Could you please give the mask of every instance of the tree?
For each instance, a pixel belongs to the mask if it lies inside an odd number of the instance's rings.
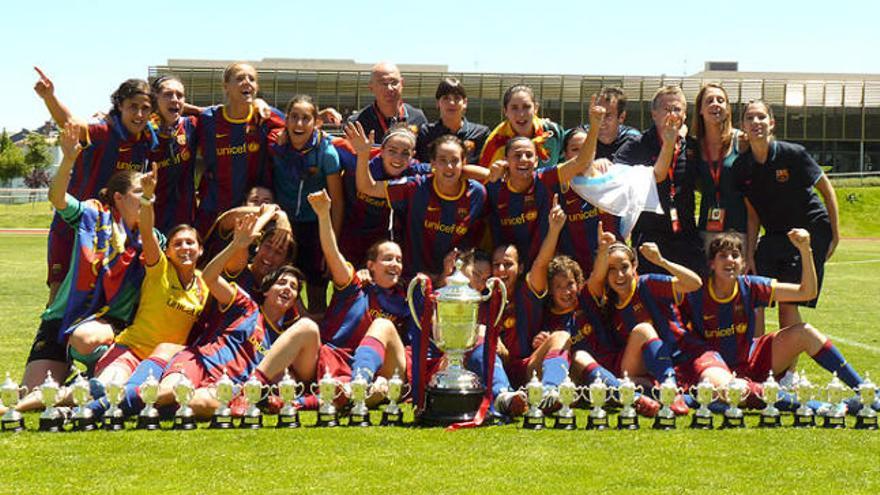
[[[0,136],[0,183],[6,183],[15,178],[25,175],[28,171],[28,167],[23,152],[13,143],[4,129]]]
[[[28,150],[24,156],[24,160],[28,168],[27,173],[48,168],[52,163],[52,156],[49,150],[49,144],[45,136],[37,133],[31,133],[24,139]]]

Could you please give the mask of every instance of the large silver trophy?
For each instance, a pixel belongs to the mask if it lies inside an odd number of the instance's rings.
[[[395,372],[388,381],[388,390],[387,397],[389,402],[383,411],[380,426],[403,426],[403,413],[399,406],[402,396],[406,394],[406,385],[400,377],[399,373],[396,369]]]
[[[799,374],[795,374],[795,379],[793,385],[793,390],[796,396],[796,399],[800,405],[795,411],[793,427],[811,427],[815,426],[815,413],[806,403],[813,399],[816,393],[816,388],[808,379],[804,370]]]
[[[588,387],[587,392],[592,408],[588,416],[588,421],[586,429],[590,429],[603,430],[609,428],[609,421],[607,412],[603,408],[607,400],[609,390],[606,384],[597,376],[594,381]]]
[[[579,391],[577,386],[567,374],[565,379],[557,388],[558,400],[561,406],[555,417],[554,429],[573,430],[577,428],[576,415],[571,407],[577,400],[579,395]]]
[[[76,379],[71,386],[71,393],[73,401],[76,406],[74,409],[72,418],[73,422],[73,431],[90,431],[96,429],[96,419],[92,410],[85,406],[92,400],[89,384],[82,375],[78,375]]]
[[[24,421],[22,416],[15,408],[19,400],[20,395],[27,392],[26,387],[20,386],[11,379],[9,372],[7,372],[5,380],[0,388],[0,400],[7,409],[6,413],[2,417],[2,431],[20,432],[24,430]]]
[[[500,319],[507,301],[506,287],[500,279],[493,277],[487,281],[488,294],[484,296],[469,286],[469,279],[461,272],[462,262],[457,259],[454,273],[446,279],[447,285],[436,292],[436,306],[431,329],[421,328],[421,319],[414,306],[413,293],[418,285],[424,295],[427,279],[422,275],[416,276],[409,284],[407,298],[412,316],[422,332],[429,332],[435,345],[446,354],[447,366],[433,376],[427,387],[425,410],[419,413],[419,422],[428,425],[446,425],[471,420],[475,417],[483,397],[485,389],[478,376],[464,368],[464,354],[476,344],[478,337],[478,320],[477,316],[479,304],[489,299],[496,286],[500,286],[503,299],[495,323]],[[432,310],[425,306],[426,311]]]
[[[743,410],[739,407],[749,394],[749,389],[746,381],[737,377],[735,371],[729,382],[723,386],[722,390],[727,400],[729,407],[724,413],[722,428],[742,428],[745,426]]]
[[[618,417],[617,429],[622,430],[638,430],[640,427],[637,412],[633,406],[636,398],[636,393],[641,393],[641,386],[637,386],[629,377],[625,370],[624,375],[615,391],[616,398],[622,407]]]
[[[877,386],[871,381],[867,371],[864,380],[857,389],[859,397],[862,406],[857,415],[855,429],[878,430],[878,424],[877,413],[871,408],[876,399],[877,391]]]
[[[118,407],[125,395],[125,386],[123,382],[117,378],[115,378],[105,385],[106,399],[109,403],[109,406],[105,412],[103,418],[103,429],[107,431],[117,431],[124,430],[125,426],[125,417],[124,412]]]
[[[699,405],[692,418],[690,426],[693,429],[713,429],[714,426],[713,415],[708,406],[715,400],[717,391],[715,386],[705,378],[699,384],[690,387],[690,394]]]
[[[234,383],[228,375],[224,368],[222,377],[215,383],[216,398],[219,403],[213,414],[209,428],[214,429],[229,429],[233,427],[233,420],[231,410],[229,404],[232,400],[240,391],[240,387]]]
[[[293,402],[304,393],[304,384],[293,379],[286,369],[284,375],[277,385],[279,395],[284,405],[279,411],[276,426],[276,428],[297,428],[301,426],[298,410]]]
[[[45,381],[38,388],[40,392],[41,400],[44,406],[44,411],[40,414],[39,431],[52,432],[56,432],[63,431],[65,418],[55,406],[60,390],[60,386],[52,377],[51,371],[47,371],[47,375]]]
[[[780,387],[779,383],[775,380],[772,370],[770,369],[767,380],[762,385],[762,394],[760,398],[766,403],[765,408],[761,410],[760,417],[759,426],[763,428],[775,428],[781,426],[781,417],[779,409],[775,405],[779,398]]]
[[[843,402],[850,393],[848,387],[840,380],[835,372],[832,379],[828,384],[825,391],[827,399],[831,404],[831,408],[825,416],[823,422],[823,427],[830,429],[842,429],[846,428],[845,408]]]

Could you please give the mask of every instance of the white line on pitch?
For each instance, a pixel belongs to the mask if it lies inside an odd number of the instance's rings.
[[[857,347],[858,348],[869,351],[876,354],[880,354],[880,347],[862,343],[854,340],[847,339],[842,337],[834,336],[828,334],[828,337],[832,339],[833,342],[839,342],[849,346]]]
[[[880,263],[880,259],[870,259],[868,260],[847,261],[841,262],[826,262],[825,264],[826,266],[833,265],[852,265],[861,264]]]

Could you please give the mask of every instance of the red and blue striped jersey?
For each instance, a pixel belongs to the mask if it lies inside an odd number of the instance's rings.
[[[545,311],[543,325],[543,329],[548,332],[565,331],[570,335],[571,351],[577,351],[582,350],[587,352],[597,360],[602,356],[617,354],[622,351],[625,345],[616,338],[616,334],[609,331],[601,316],[601,309],[587,288],[584,288],[578,298],[578,305],[573,310],[563,313],[557,312],[548,307]]]
[[[732,370],[748,364],[750,350],[755,334],[755,309],[769,306],[773,299],[776,280],[765,277],[742,275],[739,276],[732,295],[723,300],[716,297],[711,287],[711,281],[706,281],[700,290],[687,294],[682,309],[690,324],[692,330],[701,335],[712,349],[719,353]]]
[[[584,200],[567,185],[561,185],[558,191],[560,204],[566,214],[567,219],[560,234],[557,251],[560,254],[564,254],[574,259],[585,273],[591,273],[598,242],[597,230],[599,221],[603,222],[603,231],[613,233],[620,241],[619,226],[619,218],[597,208]]]
[[[503,244],[512,244],[516,246],[526,271],[530,268],[532,260],[536,257],[548,230],[548,216],[552,202],[552,195],[559,189],[559,180],[558,169],[554,166],[535,172],[531,188],[522,192],[514,192],[510,187],[509,183],[497,182],[490,183],[486,186],[490,208],[489,221],[495,246]]]
[[[267,353],[273,343],[282,332],[275,323],[267,320],[257,304],[248,293],[234,285],[236,292],[233,301],[225,308],[220,308],[221,315],[217,322],[218,326],[211,339],[198,346],[195,350],[200,357],[208,375],[212,380],[220,379],[225,368],[232,380],[238,383],[245,382]]]
[[[508,294],[508,302],[502,314],[500,340],[508,350],[510,358],[523,359],[529,357],[533,351],[531,344],[533,337],[543,329],[543,304],[547,291],[540,294],[535,293],[526,280],[517,280],[513,294]]]
[[[158,132],[158,145],[150,154],[150,161],[157,164],[159,169],[155,194],[156,200],[154,207],[156,227],[165,234],[175,226],[182,224],[194,225],[196,201],[195,194],[195,160],[197,152],[197,119],[193,117],[185,117],[179,119],[172,129]]]
[[[373,322],[377,318],[386,318],[394,324],[405,344],[408,343],[412,320],[403,288],[398,286],[390,289],[384,289],[372,283],[361,281],[354,272],[350,283],[342,288],[336,288],[321,325],[321,334],[322,342],[347,351],[353,354]]]
[[[200,202],[196,214],[196,228],[204,235],[219,215],[226,210],[243,204],[250,189],[257,185],[264,185],[267,156],[267,136],[270,131],[285,126],[283,114],[274,109],[270,118],[262,119],[253,107],[245,119],[232,119],[227,114],[223,105],[206,108],[198,117],[198,143],[205,167],[198,189]]]
[[[462,251],[475,245],[475,238],[481,231],[480,226],[486,204],[486,190],[479,182],[468,180],[461,184],[461,191],[454,197],[444,196],[436,190],[433,173],[425,176],[411,176],[386,183],[386,196],[398,219],[404,223],[404,234],[402,240],[404,272],[408,278],[419,272],[434,274],[442,273],[443,258],[455,247]]]
[[[328,136],[319,130],[315,130],[303,149],[298,151],[288,142],[279,145],[278,139],[286,129],[276,129],[268,134],[269,164],[266,171],[265,183],[270,184],[275,196],[275,202],[284,210],[291,222],[317,222],[317,217],[307,199],[308,194],[327,188],[327,176],[341,173],[338,155]]]

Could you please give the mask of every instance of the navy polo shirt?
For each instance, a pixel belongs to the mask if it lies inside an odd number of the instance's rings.
[[[806,228],[820,222],[830,222],[826,208],[814,190],[814,186],[823,175],[822,169],[801,145],[782,141],[772,140],[766,162],[762,164],[756,162],[751,151],[741,154],[734,163],[733,168],[736,184],[755,209],[767,233],[786,233],[792,228]]]
[[[387,117],[380,116],[377,107],[375,103],[365,107],[348,119],[349,122],[360,122],[367,134],[371,131],[375,131],[375,144],[381,144],[387,130],[397,124],[404,122],[415,127],[412,132],[417,133],[419,127],[428,123],[424,114],[421,110],[406,103],[403,104],[398,115]]]
[[[611,160],[615,153],[625,144],[639,137],[642,133],[631,126],[623,125],[619,125],[617,136],[611,144],[604,144],[601,140],[597,142],[596,156],[597,160],[603,158]],[[585,124],[579,127],[589,133],[590,124]]]
[[[452,134],[459,138],[465,145],[467,152],[467,163],[473,164],[477,164],[479,160],[479,155],[482,149],[486,139],[490,132],[487,126],[470,122],[466,119],[463,119],[462,125],[457,132],[453,132],[443,124],[441,120],[422,126],[419,131],[417,140],[416,151],[416,158],[421,162],[426,163],[430,161],[429,152],[429,145],[440,136],[448,134]]]
[[[673,234],[670,212],[670,208],[674,203],[681,227],[680,234],[696,234],[694,186],[693,176],[687,171],[686,144],[684,139],[679,139],[680,149],[676,162],[672,166],[673,175],[671,181],[668,175],[663,181],[657,184],[659,199],[664,211],[662,215],[649,212],[642,212],[633,231],[658,234]],[[656,128],[652,125],[648,130],[624,143],[613,156],[613,162],[628,165],[637,165],[653,167],[662,147]],[[671,194],[673,187],[675,191],[674,202]]]

